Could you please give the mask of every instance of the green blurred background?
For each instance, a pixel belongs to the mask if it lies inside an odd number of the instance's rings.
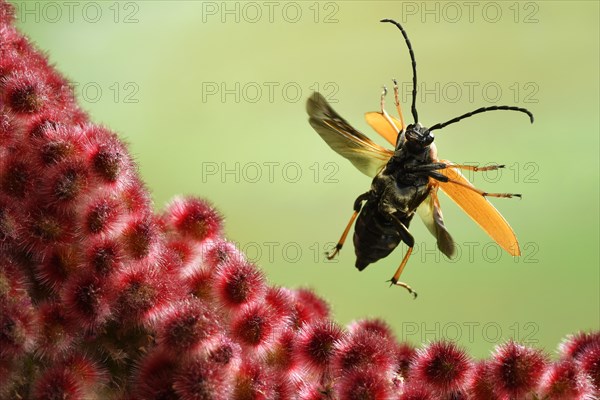
[[[600,329],[599,227],[599,3],[595,1],[489,2],[402,2],[398,1],[300,2],[212,2],[168,1],[17,2],[19,26],[74,83],[81,103],[96,122],[107,125],[127,140],[159,210],[176,194],[195,194],[211,200],[226,217],[226,235],[248,253],[275,285],[311,287],[330,302],[335,318],[343,325],[359,317],[380,317],[391,323],[400,339],[418,343],[444,337],[461,342],[475,357],[484,357],[496,344],[510,337],[554,351],[561,337],[578,330]],[[492,199],[517,233],[524,255],[516,260],[504,253],[445,196],[441,199],[448,228],[460,247],[460,257],[449,262],[435,250],[435,241],[416,217],[411,227],[418,247],[402,277],[420,293],[416,302],[402,289],[386,285],[402,257],[404,247],[361,273],[355,271],[353,248],[349,242],[336,262],[324,262],[322,252],[341,235],[356,196],[369,188],[370,180],[329,149],[308,124],[303,102],[317,88],[333,101],[336,109],[358,129],[371,135],[362,113],[378,109],[380,88],[396,77],[402,82],[405,114],[409,117],[410,63],[401,35],[392,25],[377,22],[384,17],[402,21],[413,42],[417,59],[421,94],[418,104],[421,122],[429,126],[484,105],[513,104],[531,109],[537,120],[532,126],[522,114],[497,112],[479,116],[439,131],[436,141],[441,157],[464,163],[501,163],[509,166],[499,175],[492,173],[472,177],[475,184],[489,191],[524,193],[523,200]],[[388,111],[393,112],[392,98],[388,96]]]

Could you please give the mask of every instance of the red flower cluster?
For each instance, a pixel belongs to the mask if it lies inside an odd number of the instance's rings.
[[[153,212],[149,195],[125,146],[112,132],[89,122],[87,116],[78,108],[68,83],[14,27],[11,5],[0,0],[0,399],[136,399],[235,399],[528,399],[534,397],[553,399],[590,399],[600,386],[600,333],[574,335],[562,343],[560,360],[552,363],[539,351],[510,342],[498,347],[490,359],[476,363],[455,344],[440,340],[417,349],[406,343],[398,343],[387,323],[379,320],[357,321],[344,330],[329,318],[329,305],[308,289],[295,290],[269,286],[262,272],[221,235],[222,217],[206,201],[194,198],[176,198],[160,216]]]

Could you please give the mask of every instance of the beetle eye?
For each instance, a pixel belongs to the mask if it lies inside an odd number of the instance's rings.
[[[430,132],[426,132],[425,137],[424,136],[426,144],[431,144],[434,140],[434,134]]]

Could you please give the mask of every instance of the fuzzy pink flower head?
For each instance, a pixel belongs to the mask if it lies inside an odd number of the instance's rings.
[[[233,337],[236,338],[241,345],[253,350],[261,350],[271,343],[274,337],[274,333],[282,321],[277,321],[268,306],[261,302],[255,302],[244,307],[239,311],[231,322],[230,330]]]
[[[355,330],[355,332],[347,335],[336,342],[335,350],[335,354],[332,360],[333,367],[343,373],[355,369],[363,369],[370,365],[376,365],[379,373],[392,375],[395,371],[395,356],[393,342],[376,332],[365,330]]]
[[[247,304],[262,296],[266,289],[265,279],[263,273],[254,265],[244,260],[231,259],[220,266],[216,272],[214,280],[215,290],[218,299],[227,307],[231,309],[236,309],[245,304]]]
[[[274,344],[269,348],[265,358],[266,364],[283,373],[288,373],[295,369],[297,365],[297,360],[295,356],[295,352],[296,332],[289,327],[284,329],[284,330]]]
[[[173,387],[176,372],[179,366],[180,359],[176,358],[173,354],[166,350],[155,350],[143,357],[136,369],[132,398],[135,399],[161,399],[172,400],[179,399]]]
[[[312,382],[303,382],[297,391],[297,396],[298,400],[318,400],[331,399],[333,389],[329,387],[324,387],[323,385],[315,383],[311,381]]]
[[[16,294],[14,297],[0,296],[0,359],[5,358],[22,357],[25,353],[30,351],[34,348],[37,338],[39,322],[35,311],[28,296]]]
[[[199,356],[186,361],[179,369],[174,379],[173,387],[178,396],[177,399],[184,400],[198,400],[202,399],[221,400],[227,400],[231,399],[233,386],[232,378],[225,366]]]
[[[39,341],[36,350],[37,355],[41,357],[58,358],[63,357],[65,352],[69,349],[73,342],[74,338],[72,330],[72,324],[62,303],[55,301],[48,301],[39,305],[40,325],[40,332]]]
[[[154,320],[166,309],[170,303],[182,297],[181,287],[176,285],[175,277],[169,275],[157,265],[149,265],[145,264],[135,264],[130,268],[120,272],[111,278],[111,287],[117,295],[115,303],[116,312],[123,324],[130,326],[152,325]]]
[[[490,361],[490,375],[494,384],[495,392],[500,398],[518,398],[528,393],[536,388],[543,373],[546,365],[546,356],[539,350],[530,348],[517,343],[512,340],[504,344],[497,346]]]
[[[258,362],[247,360],[241,366],[235,378],[235,386],[232,394],[226,399],[231,400],[269,400],[274,398],[275,381],[273,373],[267,368]]]
[[[409,379],[421,382],[441,395],[443,395],[460,390],[465,387],[473,364],[467,354],[453,343],[446,341],[438,341],[430,344],[426,347],[418,350],[412,366]]]
[[[72,246],[55,246],[48,254],[42,262],[36,266],[36,276],[38,281],[53,291],[58,291],[67,281],[81,266],[80,254]]]
[[[93,235],[110,233],[110,229],[116,225],[116,223],[124,218],[124,211],[115,197],[111,196],[107,196],[96,199],[88,205],[87,210],[85,211],[83,224],[81,224],[87,234]]]
[[[282,319],[288,319],[289,324],[293,325],[296,298],[295,296],[295,292],[287,288],[269,286],[265,295],[264,300],[278,317]]]
[[[103,239],[90,241],[90,246],[86,253],[85,259],[86,267],[103,277],[108,276],[119,271],[123,265],[124,258],[123,249],[119,242],[109,239]]]
[[[31,197],[37,185],[37,176],[38,172],[35,166],[31,161],[16,155],[3,155],[3,159],[0,159],[0,192],[12,199],[19,199],[24,200]]]
[[[329,306],[327,302],[316,294],[313,290],[306,288],[303,288],[295,290],[296,304],[296,311],[298,315],[298,320],[297,325],[300,326],[305,322],[310,322],[328,318],[329,316]]]
[[[108,143],[99,146],[96,153],[93,155],[92,162],[93,167],[96,173],[108,182],[112,182],[116,181],[126,162],[125,157],[125,153],[120,144]]]
[[[182,279],[187,293],[196,298],[206,301],[213,301],[215,296],[213,292],[214,282],[214,273],[210,269],[197,266],[196,265],[189,274]]]
[[[142,259],[148,256],[152,256],[156,246],[159,240],[160,232],[155,220],[151,215],[131,220],[122,235],[120,239],[121,242],[128,255],[134,259]]]
[[[596,332],[581,332],[567,336],[559,346],[559,353],[561,357],[577,359],[589,346],[600,346],[600,331]]]
[[[468,386],[470,395],[470,400],[501,400],[494,392],[494,383],[491,378],[490,371],[489,362],[487,361],[480,361],[475,364],[472,372],[472,376]]]
[[[414,346],[407,342],[402,342],[402,343],[395,345],[395,367],[396,373],[405,379],[408,378],[411,365],[417,353]]]
[[[392,392],[388,376],[380,370],[377,365],[371,365],[366,368],[354,369],[344,372],[341,378],[336,382],[335,391],[337,398],[345,400],[386,400],[390,398]]]
[[[345,335],[344,331],[336,324],[328,320],[325,320],[305,325],[299,332],[297,337],[295,355],[300,364],[314,371],[320,372],[324,371],[334,356],[336,349],[336,345]]]
[[[289,376],[285,374],[275,374],[273,389],[273,399],[280,400],[298,400],[297,393],[297,389]]]
[[[13,23],[14,19],[14,8],[11,4],[6,2],[2,2],[1,4],[0,2],[0,24],[8,24],[6,25]]]
[[[86,396],[85,389],[85,382],[66,366],[58,364],[48,368],[33,384],[33,394],[32,399],[37,400],[85,400]]]
[[[246,259],[243,253],[240,252],[234,244],[220,238],[215,238],[212,240],[207,240],[202,242],[200,250],[203,259],[203,263],[207,268],[212,270],[216,269],[225,263],[235,259],[239,262],[242,262]]]
[[[49,88],[44,79],[32,71],[17,71],[4,77],[2,84],[3,88],[2,102],[10,107],[11,111],[17,114],[32,114],[40,112],[45,107],[49,106]]]
[[[569,359],[565,359],[552,364],[548,368],[542,377],[538,391],[542,397],[554,400],[584,400],[591,399],[593,394],[593,387],[588,377],[578,366],[574,360]]]
[[[10,74],[18,69],[24,68],[25,64],[22,56],[17,49],[23,45],[21,44],[25,41],[18,33],[15,29],[11,29],[7,27],[7,29],[0,29],[0,41],[4,44],[0,50],[0,79],[3,79]],[[5,112],[10,112],[8,106]]]
[[[46,168],[63,162],[74,161],[81,158],[81,153],[83,137],[83,130],[79,127],[74,127],[57,122],[69,118],[60,111],[52,110],[36,115],[27,126],[27,135],[31,143],[33,152],[32,157],[38,163],[39,168]]]
[[[585,351],[580,355],[579,360],[579,364],[582,370],[590,377],[591,381],[595,388],[597,394],[600,396],[600,345],[593,345],[588,347],[587,347]]]
[[[72,244],[74,233],[74,222],[71,216],[60,215],[54,210],[42,207],[36,207],[29,213],[24,222],[24,231],[20,235],[27,241],[27,245],[31,252],[39,254],[43,260],[54,246],[67,246]]]
[[[51,168],[46,176],[46,180],[39,189],[46,199],[46,201],[62,213],[66,213],[71,212],[75,205],[81,203],[83,195],[91,189],[90,180],[87,168],[80,162],[65,162]]]
[[[188,237],[199,242],[220,234],[222,227],[222,218],[214,208],[206,201],[201,199],[189,197],[183,198],[180,197],[175,199],[168,205],[164,215],[166,220],[184,237]]]
[[[368,331],[373,333],[378,334],[390,340],[395,340],[395,336],[392,329],[388,323],[381,319],[376,318],[374,319],[365,319],[357,321],[350,323],[348,327],[348,331],[353,334],[359,331]]]
[[[150,198],[147,190],[142,182],[137,177],[123,183],[123,190],[121,193],[120,198],[126,210],[133,215],[141,215],[147,213],[152,207]]]
[[[410,382],[403,387],[402,393],[397,400],[433,400],[436,398],[432,392],[428,388],[421,384]]]
[[[36,343],[40,327],[38,313],[27,294],[25,280],[15,264],[5,258],[0,246],[0,360],[20,357],[33,349]]]
[[[297,295],[295,290],[290,290],[293,294],[294,299],[293,304],[293,308],[290,317],[290,325],[294,327],[295,329],[299,329],[306,325],[312,324],[321,321],[326,320],[327,318],[316,312],[310,304],[305,304],[301,302]]]
[[[88,331],[94,331],[98,329],[108,320],[112,313],[111,294],[106,280],[91,273],[85,273],[80,275],[74,276],[62,287],[60,295],[63,303],[66,307],[67,315],[75,321],[77,321],[80,327]]]
[[[178,264],[176,269],[180,270],[182,275],[187,275],[198,267],[198,263],[197,250],[193,243],[179,238],[168,238],[168,242],[166,244],[166,251],[171,259],[173,264]]]
[[[83,148],[82,153],[85,154],[87,162],[90,166],[96,179],[104,185],[109,187],[123,189],[127,183],[131,183],[134,173],[129,155],[125,146],[114,133],[105,128],[95,125],[87,124],[84,128],[84,136],[86,140],[82,142]]]
[[[176,353],[180,353],[191,350],[223,329],[220,325],[216,312],[212,310],[212,306],[199,300],[185,300],[175,304],[156,321],[158,328],[158,333],[157,340],[159,344]]]
[[[73,354],[65,358],[63,362],[80,383],[83,389],[88,392],[97,385],[101,385],[106,383],[106,373],[98,365],[98,364],[89,357],[83,354]]]
[[[175,275],[179,277],[185,275],[184,270],[186,266],[184,265],[183,258],[187,256],[176,249],[163,242],[166,245],[160,249],[160,260],[161,268],[167,273]]]
[[[240,345],[232,340],[230,337],[221,334],[208,343],[208,345],[202,348],[205,353],[208,360],[215,363],[225,366],[234,372],[239,366],[242,354],[242,350]]]

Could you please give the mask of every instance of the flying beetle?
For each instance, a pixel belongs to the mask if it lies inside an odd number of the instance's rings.
[[[477,114],[497,110],[517,111],[527,114],[533,124],[533,114],[526,109],[512,106],[495,106],[483,107],[428,128],[420,124],[416,107],[417,79],[415,55],[410,41],[403,27],[396,20],[384,19],[379,22],[394,24],[400,31],[408,48],[412,66],[412,99],[411,112],[414,122],[406,125],[400,106],[397,81],[393,80],[395,104],[400,119],[392,118],[384,109],[385,87],[380,100],[381,111],[367,113],[365,117],[368,124],[394,147],[393,151],[378,145],[353,127],[337,113],[317,91],[307,100],[307,111],[310,125],[334,151],[347,159],[362,172],[373,179],[370,189],[355,200],[351,218],[333,251],[326,256],[331,260],[341,249],[354,222],[356,223],[353,239],[356,257],[356,267],[360,272],[369,265],[389,255],[402,240],[409,248],[389,283],[403,287],[416,298],[416,293],[408,284],[398,281],[414,248],[414,239],[408,229],[414,214],[418,213],[428,229],[436,239],[438,250],[451,259],[455,253],[455,243],[445,227],[437,192],[440,188],[489,235],[502,248],[513,256],[520,256],[520,249],[515,234],[507,222],[486,197],[513,198],[522,195],[507,193],[489,193],[474,187],[460,171],[469,170],[474,172],[500,169],[505,165],[494,165],[483,167],[456,164],[438,157],[433,132]]]

